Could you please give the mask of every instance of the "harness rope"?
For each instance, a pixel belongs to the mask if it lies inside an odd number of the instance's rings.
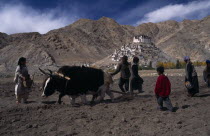
[[[65,76],[65,75],[61,73],[55,72],[55,74],[61,77],[66,79],[67,80],[71,80],[71,78],[67,76]]]
[[[65,94],[68,84],[68,82],[72,79],[70,77],[66,76],[65,75],[61,73],[55,72],[55,74],[65,79],[66,79],[65,88],[64,87],[64,92]]]
[[[70,80],[66,80],[66,85],[65,86],[64,93],[66,93],[67,88],[68,84],[68,81]]]

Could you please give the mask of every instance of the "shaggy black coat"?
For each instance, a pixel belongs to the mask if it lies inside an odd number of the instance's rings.
[[[80,95],[85,94],[90,91],[91,92],[93,92],[93,96],[92,101],[93,102],[96,97],[97,97],[98,93],[95,93],[98,91],[99,87],[103,85],[104,83],[104,73],[102,70],[98,69],[85,67],[73,66],[63,66],[56,72],[70,78],[70,80],[68,80],[62,76],[57,74],[52,74],[47,77],[44,82],[43,85],[44,92],[43,92],[45,96],[49,96],[53,94],[56,90],[60,93],[58,101],[58,103],[61,103],[61,98],[66,95],[72,96],[76,96]],[[48,81],[47,83],[46,85],[46,81]],[[50,79],[50,80],[47,79],[51,78]]]
[[[93,68],[86,67],[72,66],[62,66],[58,71],[58,73],[62,73],[62,74],[71,78],[69,81],[65,81],[69,83],[66,83],[67,86],[66,86],[64,91],[68,94],[71,95],[85,94],[89,91],[97,92],[99,87],[104,84],[104,73],[102,70]]]

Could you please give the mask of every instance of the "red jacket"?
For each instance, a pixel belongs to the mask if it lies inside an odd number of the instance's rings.
[[[160,75],[157,80],[155,90],[154,90],[156,95],[163,97],[166,97],[170,95],[171,89],[171,84],[167,76],[163,75]]]

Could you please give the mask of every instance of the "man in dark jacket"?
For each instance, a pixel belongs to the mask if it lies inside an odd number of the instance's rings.
[[[129,79],[131,74],[130,71],[131,64],[128,62],[128,58],[127,56],[123,56],[120,63],[119,63],[115,72],[111,74],[113,76],[120,72],[121,72],[119,83],[118,85],[122,92],[126,92],[124,91],[128,92],[129,88]],[[125,90],[123,87],[125,84]]]

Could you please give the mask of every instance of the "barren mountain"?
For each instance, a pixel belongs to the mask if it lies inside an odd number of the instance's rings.
[[[67,65],[85,63],[92,63],[102,59],[110,55],[116,49],[133,41],[132,40],[133,36],[143,34],[152,37],[154,44],[170,57],[177,59],[182,59],[183,56],[187,55],[191,56],[193,60],[197,60],[202,61],[210,57],[210,16],[209,16],[201,20],[185,20],[182,22],[168,21],[157,23],[148,23],[142,24],[136,27],[118,24],[117,22],[112,19],[104,17],[98,20],[81,19],[70,25],[59,29],[50,31],[46,34],[42,35],[38,33],[24,33],[8,35],[0,32],[0,71],[9,70],[7,71],[14,71],[18,57],[24,56],[28,58],[29,66],[35,67],[46,66],[56,67],[56,65]]]
[[[167,54],[172,57],[177,59],[181,59],[186,55],[191,56],[192,60],[197,61],[202,61],[210,57],[209,52],[210,54],[210,16],[207,17],[201,20],[184,20],[183,22],[169,21],[162,22],[154,24],[155,23],[148,23],[137,26],[136,31],[136,33],[142,33],[146,34],[154,39],[154,43]]]

